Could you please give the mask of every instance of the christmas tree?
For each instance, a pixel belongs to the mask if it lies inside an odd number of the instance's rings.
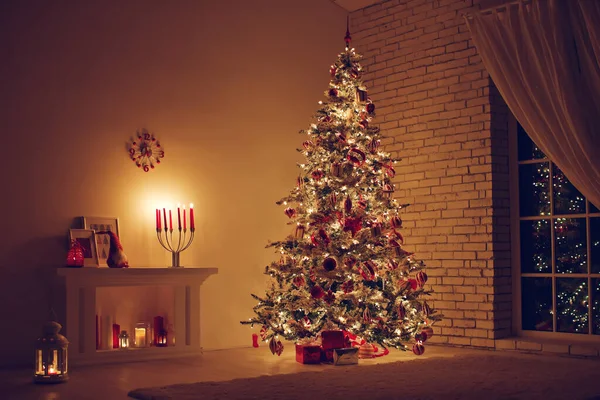
[[[323,330],[341,330],[368,343],[405,350],[411,348],[419,355],[424,351],[422,344],[432,333],[430,325],[441,318],[422,298],[432,292],[423,289],[428,276],[422,270],[425,264],[414,259],[413,254],[403,249],[402,223],[401,212],[408,204],[399,204],[394,197],[394,159],[380,148],[381,136],[378,128],[370,124],[375,115],[375,105],[368,96],[361,78],[363,70],[359,62],[361,57],[350,45],[350,36],[348,30],[345,39],[346,47],[330,70],[331,80],[310,127],[299,132],[307,137],[299,151],[306,157],[306,163],[299,164],[300,172],[294,189],[276,204],[283,206],[293,228],[291,234],[285,239],[268,244],[280,254],[280,259],[267,266],[265,273],[271,276],[270,287],[264,296],[251,295],[259,302],[254,308],[255,316],[241,323],[261,326],[261,339],[268,341],[271,352],[280,354],[283,349],[280,337],[293,341],[315,338]]]

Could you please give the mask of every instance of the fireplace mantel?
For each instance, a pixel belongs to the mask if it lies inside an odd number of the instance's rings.
[[[132,361],[197,354],[201,353],[200,334],[200,287],[209,276],[218,273],[218,269],[213,267],[149,268],[133,268],[117,269],[101,268],[58,268],[57,275],[63,279],[66,292],[66,335],[69,341],[69,359],[76,364],[85,364],[107,362]],[[150,347],[125,350],[96,350],[96,339],[97,289],[103,287],[131,287],[134,286],[172,286],[174,295],[174,312],[175,346],[163,348]]]

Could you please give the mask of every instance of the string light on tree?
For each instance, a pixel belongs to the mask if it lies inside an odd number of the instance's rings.
[[[351,37],[347,31],[345,49],[330,68],[331,81],[314,116],[316,121],[300,132],[304,136],[300,152],[307,160],[298,164],[300,173],[291,192],[279,201],[291,227],[290,235],[267,246],[274,248],[280,258],[266,267],[264,272],[272,279],[264,296],[252,295],[258,303],[254,308],[255,316],[240,323],[261,326],[261,339],[268,341],[271,352],[281,354],[282,348],[279,337],[292,341],[316,337],[321,332],[327,330],[343,330],[369,343],[422,353],[423,331],[442,317],[422,299],[431,292],[425,288],[427,276],[423,271],[424,263],[416,260],[412,253],[404,249],[401,212],[409,204],[400,204],[394,197],[394,158],[379,148],[382,137],[378,128],[372,125],[376,109],[362,80],[363,69],[359,61],[361,57],[350,45]]]

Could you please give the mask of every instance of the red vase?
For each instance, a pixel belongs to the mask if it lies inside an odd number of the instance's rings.
[[[84,254],[82,246],[75,240],[72,240],[70,248],[67,255],[66,264],[67,267],[84,267]]]

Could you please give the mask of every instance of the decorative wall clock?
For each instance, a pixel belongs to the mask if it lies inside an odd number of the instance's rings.
[[[160,159],[164,157],[164,151],[157,139],[144,128],[136,133],[136,138],[132,140],[132,142],[129,147],[129,153],[131,158],[136,164],[138,168],[142,168],[146,172],[150,171],[150,169],[154,169],[156,165],[160,164]]]

